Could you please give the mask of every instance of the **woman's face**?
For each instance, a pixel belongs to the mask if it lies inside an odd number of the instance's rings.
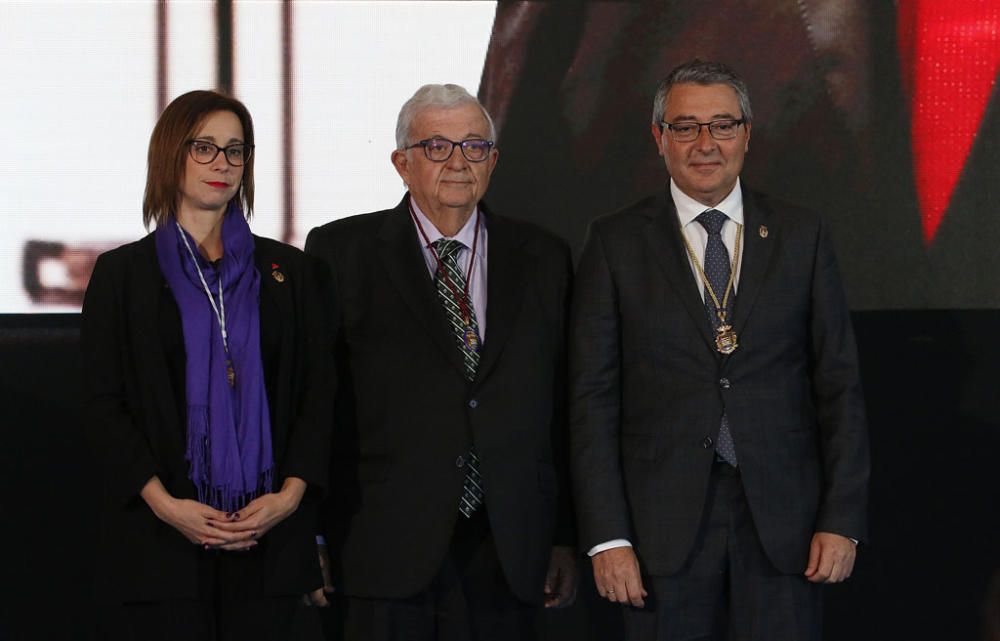
[[[238,191],[243,173],[244,166],[234,166],[227,161],[225,152],[220,152],[209,163],[201,164],[194,159],[193,146],[203,153],[216,151],[211,145],[221,148],[244,143],[243,130],[240,120],[234,113],[227,111],[217,111],[209,114],[194,135],[193,140],[212,145],[192,143],[187,144],[185,150],[186,160],[184,174],[181,180],[178,213],[193,213],[200,211],[224,212],[228,203]]]

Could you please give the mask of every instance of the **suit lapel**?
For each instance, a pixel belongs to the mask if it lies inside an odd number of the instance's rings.
[[[662,272],[677,292],[679,297],[708,348],[715,354],[714,338],[710,330],[704,307],[704,303],[694,279],[682,237],[676,210],[668,189],[658,197],[656,210],[651,212],[651,219],[646,241]]]
[[[739,274],[738,289],[733,312],[733,327],[739,337],[742,333],[757,297],[771,260],[775,244],[778,240],[775,235],[781,232],[767,225],[768,219],[767,213],[750,191],[743,188],[744,214],[742,265]]]
[[[464,376],[464,365],[454,337],[445,317],[432,279],[429,274],[421,250],[421,242],[409,214],[408,193],[398,207],[387,216],[379,235],[381,242],[379,249],[380,258],[389,276],[390,280],[407,307],[442,352],[446,359]]]
[[[143,354],[142,370],[147,375],[154,378],[149,386],[154,391],[157,406],[165,425],[177,425],[178,416],[186,416],[186,411],[179,413],[175,400],[175,395],[163,346],[163,338],[160,334],[161,316],[166,310],[161,309],[162,295],[173,296],[160,270],[152,232],[143,240],[136,257],[134,287],[130,288],[135,301],[130,305],[134,328],[144,328],[141,336],[136,335],[134,348],[137,354]],[[178,326],[178,332],[183,342],[183,330]]]
[[[484,341],[476,378],[477,382],[484,380],[496,363],[506,344],[516,320],[526,288],[525,275],[525,261],[529,259],[520,247],[521,239],[517,237],[516,228],[507,221],[487,213],[486,220],[488,233],[487,278],[487,335]]]
[[[291,327],[294,322],[293,311],[292,283],[288,282],[290,275],[287,267],[275,262],[276,258],[263,249],[259,238],[255,237],[254,262],[260,276],[260,294],[259,307],[261,331],[280,332],[282,349],[281,354],[283,359],[285,355],[290,353],[292,333],[283,331],[282,328]]]

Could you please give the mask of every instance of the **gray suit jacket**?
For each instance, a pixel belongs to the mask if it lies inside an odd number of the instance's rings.
[[[629,538],[636,547],[645,572],[664,576],[679,571],[696,543],[721,417],[726,411],[736,445],[747,499],[766,554],[781,572],[798,573],[805,569],[812,532],[826,531],[860,539],[865,538],[869,457],[865,417],[853,331],[830,240],[821,219],[814,213],[744,190],[745,227],[743,261],[733,321],[741,346],[729,357],[715,351],[713,338],[683,244],[672,198],[667,191],[595,221],[591,226],[578,269],[571,320],[570,365],[571,458],[582,549],[616,538]]]

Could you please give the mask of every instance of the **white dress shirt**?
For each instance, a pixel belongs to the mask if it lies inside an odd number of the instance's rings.
[[[671,178],[670,189],[681,228],[699,262],[703,267],[708,234],[704,227],[694,219],[709,208],[717,210],[728,216],[720,232],[731,261],[736,241],[737,229],[743,226],[743,203],[741,187],[739,179],[730,193],[716,207],[707,207],[682,192]],[[741,241],[740,256],[737,262],[734,280],[734,293],[737,288],[742,264],[743,247],[745,243]],[[705,295],[704,284],[693,263],[689,260],[693,274],[703,299]],[[722,292],[716,292],[721,298]]]
[[[480,341],[485,341],[486,335],[487,291],[487,229],[477,206],[463,227],[453,236],[447,238],[458,240],[463,246],[458,252],[456,258],[461,273],[468,279],[469,269],[473,271],[472,279],[468,284],[468,291],[478,325]],[[445,237],[426,216],[411,196],[410,205],[420,225],[415,224],[423,255],[432,279],[437,271],[437,263],[434,255],[429,246],[439,239]],[[475,240],[476,252],[474,267],[470,264],[471,250]],[[478,241],[475,237],[477,222],[479,226]],[[426,237],[419,231],[421,226]]]

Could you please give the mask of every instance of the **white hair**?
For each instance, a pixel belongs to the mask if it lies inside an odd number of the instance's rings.
[[[396,139],[397,149],[405,149],[411,142],[409,138],[412,121],[418,113],[427,108],[453,108],[467,104],[476,105],[482,113],[487,123],[489,140],[494,141],[496,137],[495,126],[490,115],[477,98],[468,93],[466,89],[458,85],[452,84],[428,84],[419,88],[410,99],[404,103],[399,113],[396,128]]]

